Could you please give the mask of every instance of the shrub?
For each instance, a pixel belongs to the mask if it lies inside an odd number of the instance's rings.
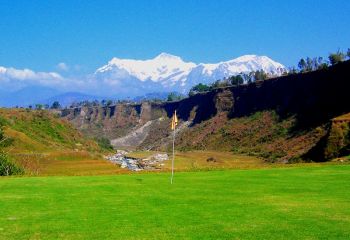
[[[11,161],[9,159],[7,155],[3,153],[0,153],[0,176],[18,175],[24,173],[24,170],[20,167],[15,164]]]
[[[331,53],[329,56],[329,60],[332,66],[333,65],[334,65],[340,62],[344,61],[345,57],[344,53],[342,53],[342,52],[338,50],[336,53]]]
[[[102,137],[101,138],[97,138],[95,139],[99,146],[103,149],[109,150],[113,150],[114,149],[112,145],[110,144],[110,140],[106,138]]]

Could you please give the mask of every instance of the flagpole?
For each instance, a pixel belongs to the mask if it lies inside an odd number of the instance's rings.
[[[174,168],[175,152],[175,138],[176,130],[176,126],[178,122],[176,114],[176,109],[172,118],[171,127],[171,128],[173,131],[173,151],[172,164],[171,177],[170,181],[172,185],[173,184],[174,172]]]
[[[172,166],[172,171],[171,180],[171,184],[173,184],[174,170],[174,165],[175,151],[174,146],[175,148],[175,130],[176,126],[174,123],[173,138],[173,151]]]

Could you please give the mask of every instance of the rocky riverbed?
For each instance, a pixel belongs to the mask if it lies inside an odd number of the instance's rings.
[[[129,152],[121,150],[118,150],[116,154],[104,157],[108,160],[118,165],[122,168],[126,168],[132,171],[153,170],[160,170],[164,165],[164,161],[167,161],[169,158],[167,154],[165,153],[158,153],[151,156],[150,157],[141,159],[142,158],[136,158],[128,157],[127,155]]]

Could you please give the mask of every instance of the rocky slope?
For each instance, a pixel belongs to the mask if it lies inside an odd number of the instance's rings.
[[[348,90],[350,86],[350,62],[348,61],[324,70],[275,78],[262,82],[258,82],[247,85],[217,89],[213,91],[196,95],[177,102],[160,103],[124,104],[101,108],[89,108],[69,109],[62,112],[62,116],[72,122],[87,135],[94,136],[106,136],[111,140],[135,133],[140,133],[142,136],[135,147],[150,149],[167,149],[169,141],[169,124],[172,113],[177,110],[180,121],[177,143],[178,148],[185,150],[192,149],[205,149],[228,150],[257,155],[276,161],[295,161],[301,158],[315,160],[328,159],[325,155],[321,157],[311,153],[321,141],[329,135],[331,120],[340,115],[350,112],[350,101],[348,95]],[[146,133],[141,129],[147,129]]]

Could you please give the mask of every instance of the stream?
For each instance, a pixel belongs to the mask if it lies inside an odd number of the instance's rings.
[[[168,155],[166,154],[155,154],[147,158],[142,159],[129,157],[125,154],[129,153],[120,149],[116,154],[104,157],[108,160],[114,163],[115,164],[120,165],[121,168],[126,168],[132,171],[153,170],[161,170],[164,165],[163,161],[169,160],[168,159]]]

